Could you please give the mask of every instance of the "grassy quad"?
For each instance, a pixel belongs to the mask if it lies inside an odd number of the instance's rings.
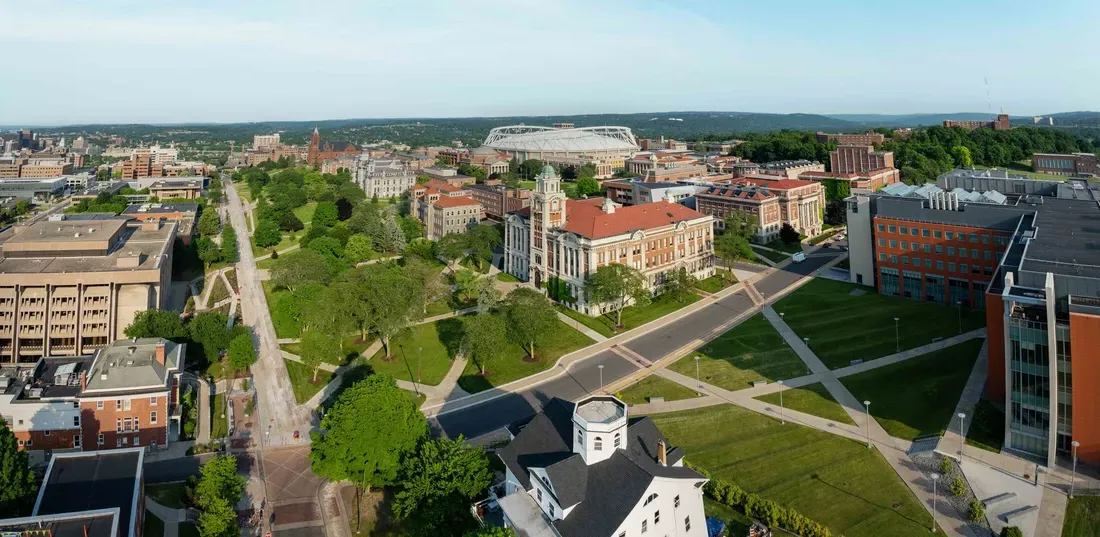
[[[780,263],[790,259],[790,254],[757,248],[752,248],[758,257],[763,257],[775,263]]]
[[[848,537],[913,537],[929,535],[930,516],[877,450],[868,450],[863,444],[838,436],[790,423],[783,425],[778,421],[732,405],[655,415],[653,419],[672,444],[683,448],[689,461],[706,469],[715,477],[731,481],[766,498],[782,503]]]
[[[841,379],[841,381],[858,400],[871,402],[870,413],[891,436],[911,440],[920,436],[942,433],[955,419],[953,413],[984,340],[974,339],[922,356]]]
[[[653,374],[623,390],[617,396],[628,404],[632,405],[648,403],[651,397],[663,397],[666,402],[688,399],[698,397],[697,393],[691,389],[657,375]]]
[[[305,224],[310,222],[317,206],[317,202],[307,202],[307,203],[292,210],[293,214],[302,222]]]
[[[850,425],[857,425],[841,405],[832,397],[823,384],[817,383],[803,388],[794,388],[783,391],[782,398],[783,408],[797,411]],[[780,405],[780,393],[773,393],[754,398],[771,404]]]
[[[985,399],[981,399],[975,408],[974,415],[967,418],[966,431],[966,444],[997,453],[1001,451],[1004,438],[1004,412],[991,402]]]
[[[369,334],[366,340],[360,340],[358,331],[356,333],[346,336],[343,341],[343,348],[345,355],[343,359],[336,359],[328,360],[327,363],[338,366],[347,364],[356,358],[363,352],[373,343],[374,339]],[[280,349],[288,353],[300,356],[302,355],[302,347],[301,343],[286,343],[280,345]]]
[[[572,327],[558,320],[552,334],[546,338],[547,342],[540,347],[536,347],[537,361],[526,360],[527,353],[520,345],[509,343],[504,357],[489,365],[489,374],[485,376],[480,375],[478,365],[470,359],[457,384],[464,390],[470,393],[475,393],[541,372],[551,367],[561,356],[592,344],[592,340]]]
[[[462,335],[462,320],[458,318],[450,318],[435,322],[416,325],[412,326],[401,335],[393,339],[390,345],[392,356],[388,359],[384,359],[384,349],[380,349],[369,361],[375,372],[388,374],[399,380],[417,382],[419,368],[419,381],[426,385],[438,385],[446,375],[459,348]]]
[[[648,305],[640,307],[630,306],[624,309],[622,313],[622,327],[615,327],[615,313],[612,312],[593,317],[575,311],[564,307],[559,307],[559,311],[574,319],[606,337],[611,337],[619,333],[633,329],[664,316],[689,305],[703,298],[691,292],[682,298],[682,302],[669,295],[657,295]]]
[[[931,343],[933,339],[950,337],[959,334],[959,311],[955,308],[937,304],[881,295],[867,287],[820,278],[816,278],[773,305],[775,311],[785,314],[784,320],[800,337],[809,338],[809,346],[826,365],[833,369],[849,365],[852,360],[860,359],[865,361],[893,354],[896,350],[894,317],[899,317],[900,350],[906,350]],[[974,330],[985,326],[985,312],[964,309],[961,313],[963,331]],[[862,290],[864,294],[856,296],[849,294],[854,290]]]
[[[309,400],[331,381],[334,376],[332,372],[321,370],[317,372],[317,382],[313,382],[313,373],[311,369],[302,363],[290,360],[284,360],[284,361],[297,403],[302,404]]]
[[[142,537],[163,537],[164,533],[164,522],[152,513],[146,510],[143,524]]]
[[[694,378],[696,374],[695,355],[703,356],[699,361],[699,374],[702,381],[730,390],[738,390],[751,387],[752,382],[762,380],[772,381],[793,378],[811,373],[794,351],[787,346],[780,335],[761,314],[757,314],[674,363],[670,368],[674,371]]]
[[[1063,528],[1062,537],[1100,537],[1100,496],[1083,496],[1079,495],[1068,501]]]
[[[166,507],[177,509],[185,508],[186,495],[184,482],[174,482],[176,483],[154,484],[150,484],[145,487],[145,494],[158,503]]]
[[[736,283],[737,279],[735,275],[730,274],[728,270],[722,269],[718,269],[715,275],[696,282],[695,288],[708,293],[716,293]]]

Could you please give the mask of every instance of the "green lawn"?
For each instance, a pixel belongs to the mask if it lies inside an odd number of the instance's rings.
[[[185,482],[175,482],[177,483],[155,484],[146,485],[145,490],[145,494],[160,504],[170,508],[181,509],[185,507]]]
[[[417,380],[418,366],[420,373],[420,381],[427,385],[438,385],[445,376],[459,347],[462,336],[462,320],[458,318],[450,318],[444,320],[412,326],[400,336],[392,340],[390,347],[392,356],[388,359],[383,358],[385,349],[381,349],[370,359],[370,365],[376,372],[389,374],[396,379],[413,382]]]
[[[454,311],[476,306],[477,302],[476,298],[464,300],[458,293],[454,293],[446,297],[428,304],[426,310],[426,315],[430,317],[447,313]]]
[[[723,269],[718,269],[715,275],[696,282],[695,287],[700,290],[710,293],[716,293],[732,285],[737,282],[737,278],[728,271]]]
[[[214,399],[211,412],[211,439],[228,438],[228,416],[226,414],[226,394],[217,394],[212,396]]]
[[[317,373],[317,381],[313,382],[312,370],[304,364],[290,360],[284,360],[290,381],[298,404],[304,403],[310,399],[332,380],[334,376],[331,372],[320,370]]]
[[[730,390],[738,390],[751,387],[752,382],[760,380],[772,381],[793,378],[811,373],[794,351],[787,346],[780,335],[761,314],[757,314],[674,363],[670,368],[674,371],[694,378],[696,374],[695,356],[700,354],[699,374],[702,381]]]
[[[254,236],[250,238],[252,246],[253,255],[258,257],[259,256],[270,254],[272,250],[281,251],[297,244],[301,238],[303,232],[297,232],[293,234],[283,233],[281,241],[277,245],[262,248],[256,245]]]
[[[765,246],[774,250],[790,254],[802,252],[802,246],[800,242],[789,244],[787,244],[780,240],[776,239],[766,244]]]
[[[790,255],[784,253],[767,250],[760,248],[754,248],[753,250],[757,255],[759,257],[763,257],[775,263],[780,263],[789,259]]]
[[[747,535],[753,521],[750,518],[728,506],[717,502],[708,497],[704,497],[704,512],[707,517],[714,517],[719,519],[726,523],[726,531],[725,535],[741,537]]]
[[[974,415],[967,417],[966,430],[967,435],[966,444],[972,446],[998,453],[1001,451],[1004,438],[1004,412],[991,402],[985,399],[981,399],[975,408]]]
[[[226,286],[221,277],[217,277],[210,285],[213,285],[207,300],[207,307],[212,306],[218,302],[227,298],[229,298],[230,294]]]
[[[851,425],[857,425],[844,409],[829,393],[823,384],[817,383],[801,388],[794,388],[783,391],[782,398],[783,408],[794,410]],[[754,398],[765,402],[780,405],[780,393],[774,393]]]
[[[190,523],[180,523],[178,527],[178,537],[201,537],[199,532],[196,524]]]
[[[867,449],[863,444],[838,436],[789,423],[783,426],[778,421],[732,405],[656,415],[652,418],[673,445],[684,448],[687,460],[710,471],[714,477],[729,480],[764,497],[792,507],[802,514],[830,527],[834,534],[840,533],[848,537],[912,537],[929,535],[930,516],[877,451]]]
[[[809,337],[809,346],[826,365],[833,369],[849,365],[854,359],[871,360],[895,353],[896,348],[894,318],[899,318],[900,350],[906,350],[931,343],[933,339],[958,335],[959,313],[956,308],[938,304],[881,295],[868,287],[820,278],[816,278],[773,305],[774,311],[786,314],[784,320],[801,337]],[[962,309],[962,327],[965,332],[986,326],[984,311]],[[863,295],[851,296],[851,290],[863,290]]]
[[[229,270],[224,273],[225,277],[229,281],[231,289],[236,292],[239,288],[239,284],[237,280],[236,270]]]
[[[328,360],[327,363],[338,366],[347,364],[356,358],[373,343],[373,337],[369,335],[365,341],[360,340],[358,331],[356,333],[346,336],[343,341],[343,348],[345,355],[343,359],[336,359]],[[302,356],[302,348],[301,343],[286,343],[280,345],[280,349],[294,355]]]
[[[304,205],[293,209],[293,213],[301,222],[306,223],[310,222],[317,205],[317,202],[308,202]]]
[[[284,295],[289,295],[290,291],[284,289],[274,290],[273,285],[270,280],[261,282],[262,286],[277,336],[279,338],[297,338],[301,336],[301,329],[296,319],[290,316],[281,314],[276,305],[278,300]]]
[[[1100,496],[1078,496],[1068,501],[1062,533],[1062,537],[1100,537]]]
[[[492,263],[482,260],[481,264],[481,268],[478,268],[473,258],[468,256],[460,262],[461,267],[468,269],[478,274],[488,274],[491,264]]]
[[[625,402],[630,405],[648,403],[650,397],[663,397],[665,401],[674,401],[698,397],[697,393],[691,389],[655,374],[653,374],[623,390],[617,395]]]
[[[518,283],[521,281],[514,276],[508,273],[504,272],[499,272],[496,276],[498,281],[512,283]]]
[[[488,365],[489,374],[484,376],[480,374],[478,365],[471,359],[457,382],[461,388],[470,393],[475,393],[544,371],[550,367],[562,356],[592,344],[592,340],[575,329],[559,321],[555,326],[552,334],[548,334],[546,343],[536,349],[537,361],[526,360],[527,352],[519,345],[509,342],[504,358]]]
[[[983,343],[983,339],[973,339],[936,352],[841,379],[841,381],[859,401],[871,401],[870,412],[890,435],[910,440],[923,435],[940,434],[956,419],[953,412]]]
[[[692,293],[683,297],[682,303],[669,295],[660,295],[656,297],[647,305],[642,307],[630,306],[624,309],[622,313],[622,327],[615,328],[615,313],[613,312],[593,317],[588,316],[565,307],[559,307],[560,311],[606,337],[611,337],[620,332],[627,331],[657,319],[700,300],[702,297]]]
[[[536,181],[518,181],[518,188],[532,189],[536,189]]]
[[[164,533],[164,522],[153,514],[147,510],[146,509],[142,533],[143,537],[163,537]]]

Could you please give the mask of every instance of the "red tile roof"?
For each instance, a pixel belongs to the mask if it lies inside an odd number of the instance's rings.
[[[445,208],[450,208],[476,205],[480,205],[480,203],[467,196],[441,196],[438,200],[434,202],[434,206]]]
[[[568,201],[566,210],[567,224],[561,229],[592,239],[599,239],[628,233],[638,230],[651,229],[675,224],[682,221],[705,217],[704,214],[679,204],[665,201],[616,208],[612,214],[605,213],[601,208],[604,198],[591,198],[587,200]]]

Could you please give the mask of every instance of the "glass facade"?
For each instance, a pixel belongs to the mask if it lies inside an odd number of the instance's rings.
[[[921,299],[921,290],[922,274],[918,272],[907,271],[903,271],[903,286],[904,292],[903,294],[906,298]]]
[[[1034,311],[1018,317],[1015,313],[1008,319],[1008,330],[1009,348],[1005,350],[1009,356],[1009,385],[1011,410],[1009,420],[1010,431],[1009,440],[1010,448],[1046,457],[1048,453],[1048,437],[1050,429],[1050,406],[1049,349],[1047,323],[1037,320],[1045,317],[1045,312]]]
[[[1057,391],[1057,450],[1070,452],[1072,437],[1072,380],[1070,335],[1068,325],[1058,323],[1056,327]]]
[[[899,278],[897,269],[883,267],[880,270],[882,285],[881,293],[889,295],[899,295]]]
[[[944,279],[941,275],[927,274],[925,276],[925,300],[942,304],[945,303],[945,298]]]

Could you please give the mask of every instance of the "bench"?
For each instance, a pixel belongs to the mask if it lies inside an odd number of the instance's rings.
[[[1015,499],[1017,495],[1013,492],[1008,492],[996,495],[985,500],[982,501],[986,506],[990,506],[1010,500]]]
[[[1004,521],[1010,524],[1017,519],[1034,512],[1036,512],[1040,509],[1036,506],[1029,506],[1004,513],[1001,516]]]
[[[753,381],[752,384],[753,387],[761,387],[766,385],[769,383],[765,380],[760,380],[756,381]]]

